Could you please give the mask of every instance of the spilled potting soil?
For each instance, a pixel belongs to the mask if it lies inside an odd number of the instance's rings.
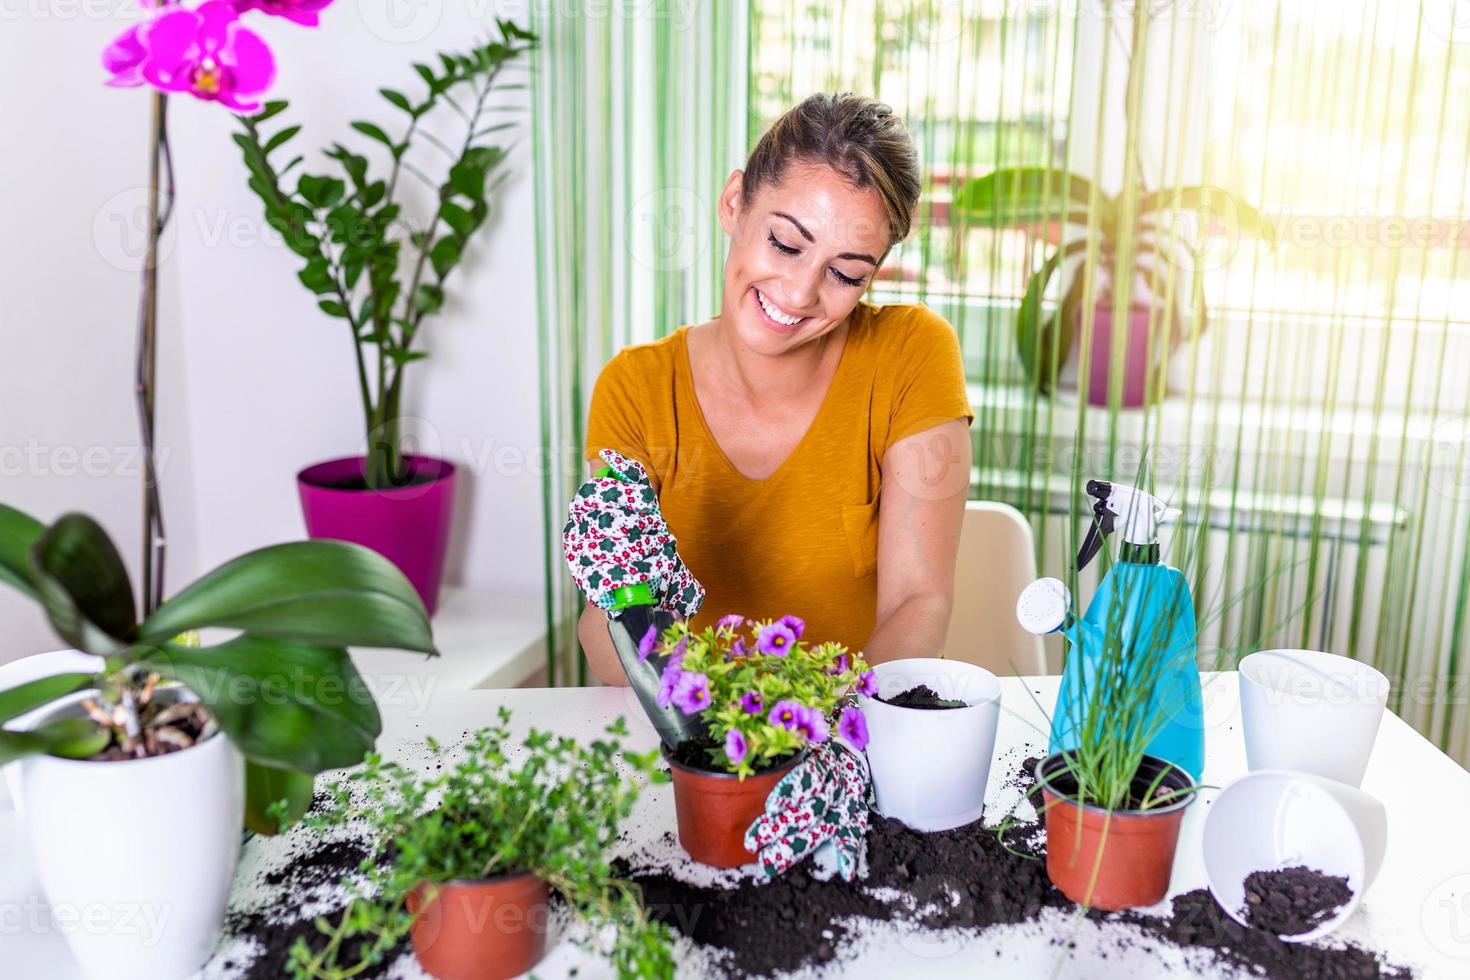
[[[1251,925],[1279,935],[1295,936],[1309,932],[1334,916],[1340,908],[1350,902],[1353,896],[1346,877],[1329,875],[1302,865],[1277,870],[1253,872],[1245,878],[1246,916]]]
[[[958,700],[944,699],[926,685],[922,684],[889,698],[879,698],[882,702],[898,707],[931,710],[953,709],[968,707],[966,702]]]
[[[834,974],[855,963],[870,925],[882,922],[934,938],[975,936],[991,928],[1035,923],[1061,956],[1069,955],[1067,929],[1056,929],[1057,915],[1077,909],[1049,884],[1044,863],[1044,831],[1036,819],[1014,820],[1001,841],[993,828],[978,824],[926,835],[874,814],[869,832],[868,876],[859,883],[817,879],[804,865],[770,881],[727,875],[714,884],[690,884],[670,864],[619,862],[619,870],[642,886],[647,910],[694,943],[696,960],[683,962],[680,974],[706,968],[729,976],[764,975],[829,966]],[[1091,912],[1086,919],[1108,926],[1092,948],[1100,955],[1166,945],[1190,953],[1192,962],[1261,977],[1336,980],[1409,980],[1412,972],[1359,945],[1290,944],[1264,928],[1240,926],[1202,889],[1176,896],[1167,915]],[[367,852],[354,841],[313,842],[296,839],[297,852],[253,873],[252,901],[234,903],[226,925],[226,941],[205,976],[243,980],[285,977],[291,946],[300,938],[317,947],[325,940],[313,924],[316,914],[334,918],[344,901],[335,883],[354,870]],[[1007,784],[1035,803],[1034,758],[1014,763]],[[382,976],[398,958],[397,950],[362,977]],[[1293,874],[1284,879],[1287,890],[1306,883]]]

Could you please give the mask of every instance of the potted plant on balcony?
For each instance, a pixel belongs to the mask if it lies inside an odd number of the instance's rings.
[[[834,724],[860,752],[866,745],[866,729],[859,709],[843,702],[856,684],[873,682],[860,656],[832,641],[811,647],[801,641],[804,622],[795,616],[746,625],[742,616],[730,615],[700,633],[692,632],[686,620],[675,623],[662,634],[660,653],[667,657],[658,699],[702,720],[705,733],[662,751],[672,773],[679,841],[693,859],[714,867],[739,867],[756,859],[745,845],[745,833],[762,814],[773,787],[802,760],[808,746],[826,741]],[[641,652],[651,654],[656,642],[648,636]]]
[[[653,781],[661,781],[656,753],[624,753],[621,741],[628,734],[623,718],[607,729],[608,737],[584,746],[569,738],[532,730],[517,753],[510,741],[510,711],[501,707],[498,722],[470,737],[459,762],[435,764],[433,777],[372,755],[364,768],[333,786],[331,807],[308,816],[303,826],[323,831],[341,828],[366,829],[373,850],[360,867],[366,878],[346,880],[355,900],[336,922],[318,922],[326,941],[316,946],[301,939],[292,950],[291,973],[298,978],[343,980],[382,963],[409,937],[420,965],[431,975],[462,980],[498,980],[530,971],[544,954],[551,890],[558,892],[587,924],[587,944],[596,947],[609,926],[614,936],[605,951],[621,979],[673,976],[668,931],[645,916],[636,886],[615,877],[608,860],[622,821],[629,815],[640,789],[637,780],[620,772],[619,758]],[[445,757],[438,743],[429,741],[435,758]]]
[[[372,748],[381,726],[376,704],[346,653],[349,645],[433,651],[427,613],[409,584],[388,561],[365,549],[340,542],[299,542],[263,549],[228,562],[140,619],[127,569],[108,535],[86,515],[67,514],[49,527],[16,510],[0,505],[0,579],[40,603],[57,633],[79,651],[96,656],[96,669],[41,678],[0,693],[0,764],[19,762],[19,802],[42,887],[52,907],[108,909],[155,924],[144,931],[122,919],[105,929],[67,930],[66,939],[88,976],[172,980],[197,970],[214,950],[233,876],[244,809],[241,757],[276,770],[309,773],[356,764]],[[179,642],[180,634],[209,627],[238,631],[232,638],[208,647]]]
[[[489,195],[505,175],[490,183],[507,156],[507,148],[488,144],[485,138],[514,124],[488,122],[486,116],[503,108],[492,104],[502,73],[536,45],[536,37],[509,21],[497,21],[499,39],[462,53],[440,54],[438,66],[413,65],[426,90],[416,99],[392,89],[380,90],[384,99],[407,118],[399,133],[365,120],[351,123],[357,133],[385,149],[389,163],[385,176],[376,175],[369,157],[336,143],[325,154],[339,166],[342,175],[301,173],[291,188],[285,180],[304,158],[277,163],[301,126],[291,125],[267,134],[264,125],[288,109],[286,101],[271,102],[255,117],[241,117],[243,131],[235,136],[250,174],[249,186],[263,203],[266,220],[304,262],[298,278],[317,298],[321,311],[347,326],[354,353],[365,435],[366,454],[312,465],[297,476],[308,535],[363,543],[388,557],[410,578],[432,614],[436,610],[453,509],[455,466],[446,460],[403,453],[401,425],[405,370],[427,355],[419,342],[426,320],[445,306],[447,281],[489,214]],[[421,222],[405,213],[402,182],[407,176],[429,185],[434,212]],[[409,153],[426,142],[449,157],[443,179],[431,179]],[[429,120],[447,110],[461,116],[464,137],[451,146],[435,136]]]

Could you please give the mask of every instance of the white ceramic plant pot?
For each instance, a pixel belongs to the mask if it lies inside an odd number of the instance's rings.
[[[997,676],[975,665],[943,659],[912,659],[880,664],[873,669],[881,698],[892,698],[922,683],[944,699],[963,701],[968,707],[933,710],[898,707],[865,696],[858,699],[869,733],[868,755],[878,811],[919,831],[947,830],[981,818],[998,726],[1001,689]]]
[[[24,804],[22,818],[55,928],[63,933],[84,974],[96,980],[179,980],[197,971],[210,957],[220,933],[240,846],[244,801],[242,757],[222,733],[192,748],[152,759],[118,762],[89,762],[32,756],[19,762]]]
[[[1239,675],[1243,729],[1250,770],[1289,770],[1310,773],[1353,786],[1360,786],[1376,737],[1390,688],[1389,680],[1373,667],[1350,658],[1322,652],[1283,649],[1256,652],[1241,660]]]
[[[1262,770],[1245,775],[1225,787],[1208,808],[1203,834],[1203,854],[1209,889],[1218,903],[1233,917],[1244,925],[1245,879],[1251,872],[1303,865],[1333,877],[1346,877],[1353,897],[1332,916],[1307,933],[1281,937],[1294,942],[1309,941],[1330,934],[1353,914],[1382,867],[1387,837],[1386,813],[1381,802],[1353,786],[1303,773]]]

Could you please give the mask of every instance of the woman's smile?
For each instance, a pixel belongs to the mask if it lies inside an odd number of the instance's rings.
[[[791,314],[755,287],[751,287],[752,300],[758,314],[765,325],[776,332],[785,335],[792,333],[810,318]]]

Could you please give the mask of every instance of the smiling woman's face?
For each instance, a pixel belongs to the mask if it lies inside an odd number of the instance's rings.
[[[722,318],[746,347],[761,354],[778,355],[804,345],[840,325],[860,300],[890,245],[889,225],[880,195],[874,188],[858,189],[825,164],[793,161],[779,184],[765,183],[750,201],[744,201],[741,173],[732,175],[721,196],[718,215],[731,243],[725,269]]]

